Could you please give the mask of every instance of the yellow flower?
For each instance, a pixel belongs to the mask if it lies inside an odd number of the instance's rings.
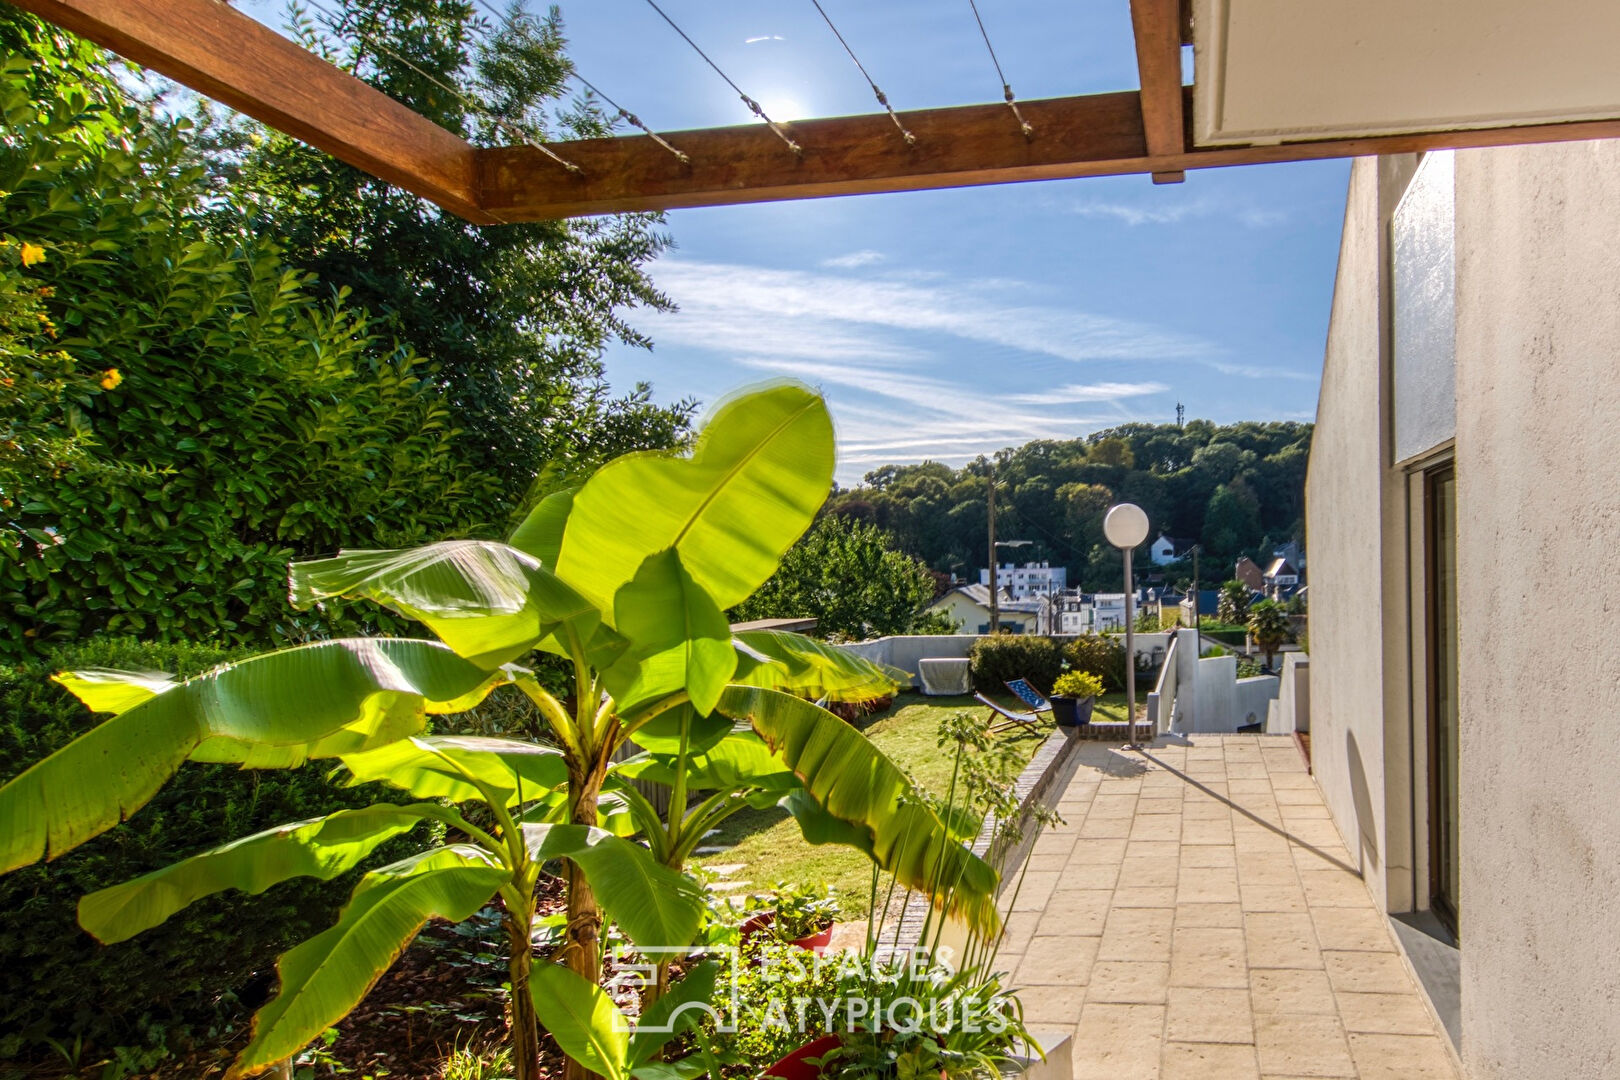
[[[123,375],[115,368],[106,370],[101,378],[100,383],[103,389],[110,390],[116,389],[123,380]]]
[[[21,247],[20,255],[22,266],[29,267],[44,261],[46,257],[45,249],[38,245],[24,241]]]

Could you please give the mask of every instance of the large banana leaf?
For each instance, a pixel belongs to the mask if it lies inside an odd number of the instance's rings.
[[[719,1015],[711,1003],[714,997],[720,971],[719,961],[707,960],[693,966],[684,977],[674,984],[647,1010],[638,1019],[636,1030],[629,1036],[628,1059],[632,1068],[649,1061],[676,1035],[698,1024],[706,1015],[719,1019]]]
[[[464,540],[439,542],[412,549],[346,551],[334,558],[292,563],[290,594],[295,606],[306,607],[324,599],[339,596],[370,599],[423,622],[459,655],[492,670],[525,654],[563,622],[574,622],[582,636],[588,636],[599,614],[596,608],[525,551],[492,541]]]
[[[288,1058],[349,1012],[404,950],[428,918],[438,917],[459,922],[477,912],[509,878],[509,872],[475,847],[459,846],[434,849],[367,874],[357,886],[336,925],[282,955],[279,961],[280,992],[255,1015],[253,1037],[226,1075],[230,1078],[252,1075]]]
[[[556,568],[565,528],[573,506],[574,490],[568,489],[551,493],[540,501],[509,536],[508,544],[535,557],[547,568]]]
[[[78,901],[79,925],[105,944],[120,942],[158,924],[201,897],[232,889],[255,895],[276,884],[303,875],[329,880],[353,868],[381,843],[411,829],[425,820],[442,818],[446,812],[436,804],[405,806],[381,804],[276,827],[230,842],[119,885],[88,894]]]
[[[847,650],[803,635],[784,631],[746,631],[734,635],[740,662],[732,681],[741,684],[779,690],[816,700],[841,701],[866,701],[890,695],[911,681],[907,672],[859,656]]]
[[[558,574],[605,611],[620,587],[631,580],[647,556],[670,547],[678,549],[687,570],[723,610],[740,603],[772,575],[782,554],[811,523],[830,488],[834,463],[832,422],[822,399],[804,386],[781,384],[735,397],[722,404],[702,430],[690,457],[654,452],[626,455],[604,466],[575,495],[556,568]]]
[[[708,715],[738,664],[726,617],[706,591],[686,572],[678,550],[669,548],[647,557],[632,580],[617,591],[614,601],[616,629],[632,644],[628,659],[634,662],[634,678],[627,687],[612,687],[621,710],[684,688],[698,714]]]
[[[529,990],[537,1018],[565,1054],[605,1080],[629,1080],[630,1024],[609,996],[599,985],[556,963],[545,963],[535,967],[531,974]]]
[[[180,680],[172,674],[157,672],[140,672],[98,668],[60,672],[51,678],[70,691],[93,712],[121,713],[180,684]]]
[[[541,862],[566,858],[577,864],[590,883],[604,914],[618,925],[635,944],[646,946],[683,947],[694,939],[704,915],[705,896],[701,887],[688,877],[658,863],[646,848],[601,829],[569,824],[529,824],[522,827],[531,858]]]
[[[705,751],[727,737],[737,727],[730,718],[712,713],[699,716],[690,706],[682,705],[668,710],[648,721],[628,727],[627,731],[634,743],[651,752],[672,755],[679,753],[684,731],[688,752],[695,753]]]
[[[456,802],[484,799],[487,791],[508,806],[538,799],[567,783],[567,766],[558,750],[533,743],[503,738],[472,736],[420,736],[398,741],[363,753],[345,755],[340,759],[350,774],[350,787],[377,780],[401,789],[420,799],[443,798]]]
[[[707,751],[689,756],[685,773],[688,791],[711,791],[753,787],[781,792],[799,787],[799,780],[760,737],[752,732],[734,732]],[[649,753],[615,765],[613,771],[625,777],[673,786],[679,760],[674,755]]]
[[[994,903],[998,882],[996,872],[964,846],[901,771],[860,733],[823,709],[795,697],[768,689],[731,686],[721,696],[719,712],[748,721],[798,776],[815,799],[832,816],[871,830],[871,853],[878,863],[909,887],[922,891],[989,937],[999,923]]]
[[[253,747],[303,748],[303,754],[344,730],[364,742],[359,726],[387,723],[420,731],[428,712],[465,710],[501,679],[462,659],[438,642],[391,639],[346,639],[273,652],[197,676],[100,724],[0,787],[0,873],[61,854],[116,825],[146,803],[189,755],[200,760],[251,761]]]

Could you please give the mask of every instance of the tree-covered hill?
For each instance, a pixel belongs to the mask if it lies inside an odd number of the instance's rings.
[[[1105,510],[1116,501],[1132,501],[1148,511],[1151,539],[1161,533],[1201,542],[1208,561],[1203,577],[1211,579],[1244,553],[1259,558],[1288,539],[1303,540],[1303,490],[1313,424],[1292,422],[1245,422],[1222,426],[1196,419],[1183,425],[1132,423],[1069,441],[1039,440],[995,454],[999,537],[1032,541],[1030,546],[1004,550],[1003,561],[1047,560],[1070,568],[1071,583],[1102,589],[1118,582],[1119,557],[1104,541],[1101,525]],[[991,461],[983,456],[957,470],[938,462],[885,466],[867,474],[861,486],[837,492],[829,504],[830,512],[870,521],[894,533],[902,547],[936,569],[974,577],[986,563],[987,497]]]

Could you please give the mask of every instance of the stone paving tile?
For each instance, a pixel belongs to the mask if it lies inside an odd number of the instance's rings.
[[[1014,984],[1021,986],[1065,986],[1086,985],[1089,981],[1100,938],[1088,936],[1036,935],[1031,941],[1022,961],[1014,972]]]
[[[1260,1067],[1264,1073],[1318,1077],[1357,1078],[1356,1067],[1350,1053],[1347,1038],[1337,1015],[1306,1015],[1260,1014],[1255,1017],[1256,1041]]]
[[[1260,1080],[1253,1045],[1206,1043],[1168,1042],[1165,1046],[1160,1080]]]
[[[1360,1080],[1451,1080],[1455,1075],[1452,1060],[1437,1035],[1403,1035],[1351,1033],[1349,1037],[1351,1052]]]
[[[1254,1026],[1248,991],[1240,988],[1212,988],[1174,987],[1169,989],[1166,1039],[1173,1042],[1211,1043],[1215,1042],[1252,1044],[1254,1040]]]
[[[1329,951],[1322,954],[1330,980],[1336,992],[1387,993],[1399,994],[1413,992],[1410,976],[1396,953]]]
[[[1345,992],[1337,995],[1338,1009],[1347,1032],[1400,1035],[1433,1035],[1433,1022],[1431,1015],[1414,994],[1355,993]]]
[[[1235,847],[1220,845],[1198,845],[1182,849],[1180,862],[1182,866],[1193,867],[1237,867]]]
[[[1332,1015],[1337,1013],[1339,1006],[1325,971],[1318,969],[1272,969],[1251,972],[1251,1003],[1254,1014],[1315,1014]]]
[[[1075,1077],[1114,1080],[1296,1080],[1303,1077],[1372,1080],[1457,1080],[1446,1043],[1423,1004],[1316,788],[1291,743],[1252,736],[1195,736],[1189,746],[1156,747],[1140,757],[1103,744],[1083,748],[1080,767],[1059,802],[1066,824],[1038,839],[1000,957],[1024,995],[1025,1017],[1033,1027],[1075,1034]]]
[[[1170,965],[1166,962],[1130,960],[1098,960],[1092,969],[1086,997],[1088,1002],[1136,1004],[1163,1004],[1166,1000]]]
[[[1125,858],[1118,873],[1117,886],[1121,888],[1138,888],[1172,886],[1177,885],[1179,860],[1149,857],[1145,858]]]
[[[1165,1007],[1160,1005],[1089,1003],[1084,1006],[1075,1039],[1074,1080],[1158,1080],[1161,1074]]]
[[[1171,932],[1177,921],[1177,911],[1173,909],[1153,908],[1115,908],[1109,913],[1098,952],[1098,960],[1136,960],[1169,962],[1171,955]]]

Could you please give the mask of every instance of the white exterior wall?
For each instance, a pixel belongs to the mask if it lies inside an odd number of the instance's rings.
[[[1461,1055],[1468,1080],[1598,1080],[1620,1074],[1620,641],[1611,631],[1613,571],[1620,566],[1620,227],[1620,142],[1599,142],[1458,152],[1455,159],[1456,439],[1460,751]],[[1388,217],[1414,162],[1389,159],[1354,163],[1306,495],[1312,566],[1310,719],[1315,777],[1376,901],[1393,912],[1427,905],[1426,867],[1410,848],[1428,830],[1421,796],[1414,816],[1412,756],[1425,754],[1421,694],[1421,618],[1409,592],[1423,570],[1408,528],[1407,478],[1389,454]]]
[[[1620,562],[1620,319],[1620,141],[1458,153],[1456,160],[1458,569],[1460,642],[1463,1055],[1470,1077],[1504,1080],[1541,1076],[1583,1080],[1620,1077],[1620,642],[1613,634],[1615,572]],[[1548,599],[1582,596],[1574,607]]]
[[[1390,471],[1387,415],[1389,374],[1385,358],[1386,309],[1382,284],[1387,252],[1387,224],[1403,180],[1389,162],[1359,158],[1352,167],[1312,451],[1306,480],[1306,516],[1314,569],[1311,590],[1310,644],[1313,656],[1330,659],[1315,665],[1312,693],[1312,751],[1315,774],[1331,814],[1378,904],[1391,911],[1411,908],[1410,844],[1400,842],[1407,830],[1396,830],[1394,861],[1402,872],[1389,874],[1388,799],[1394,797],[1404,808],[1409,785],[1403,764],[1385,760],[1386,714],[1400,727],[1399,745],[1405,745],[1405,580],[1397,559],[1404,552],[1402,487]]]

